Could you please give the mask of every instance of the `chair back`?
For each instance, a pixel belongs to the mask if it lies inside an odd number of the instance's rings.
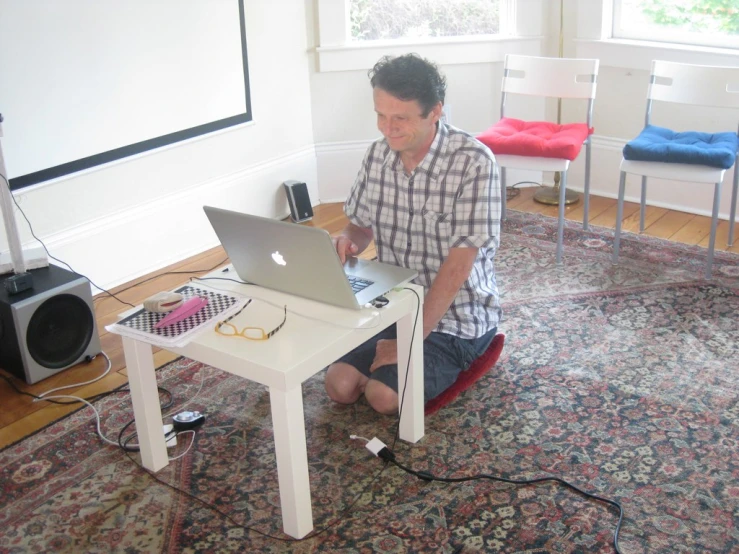
[[[504,73],[502,89],[503,93],[510,93],[559,98],[568,98],[591,99],[595,98],[599,60],[595,59],[583,59],[538,57],[514,55],[507,55],[505,59]]]
[[[587,120],[589,127],[592,117],[593,101],[595,97],[599,64],[599,59],[556,58],[513,55],[508,54],[505,59],[500,111],[501,117],[505,116],[506,98],[508,94],[516,94],[556,98],[588,99]]]
[[[705,66],[655,60],[653,61],[648,96],[649,103],[654,100],[676,103],[725,108],[739,108],[739,67]]]

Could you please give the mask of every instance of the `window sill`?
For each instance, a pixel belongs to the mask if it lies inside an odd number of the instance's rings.
[[[440,65],[501,62],[507,53],[527,55],[541,55],[543,36],[528,36],[526,37],[507,37],[455,38],[431,41],[417,42],[381,41],[370,43],[335,46],[324,46],[316,48],[319,72],[361,70],[370,69],[383,55],[399,55],[414,52]]]
[[[732,66],[739,65],[739,50],[689,45],[618,39],[595,40],[589,39],[575,39],[577,57],[586,58],[599,58],[602,66],[618,67],[632,69],[651,70],[651,64],[654,59],[677,62],[704,65],[725,65]]]

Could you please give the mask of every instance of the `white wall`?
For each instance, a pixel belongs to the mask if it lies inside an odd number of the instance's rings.
[[[304,0],[281,0],[277,2],[245,0],[245,13],[253,122],[79,174],[23,189],[14,194],[32,224],[36,235],[43,239],[54,256],[63,260],[101,286],[108,288],[215,246],[218,242],[201,210],[205,203],[270,217],[284,216],[288,211],[281,183],[289,178],[308,182],[311,197],[317,199],[317,171],[312,124]],[[33,242],[24,220],[17,214],[18,226],[23,244]],[[56,140],[63,141],[65,136],[60,129]]]

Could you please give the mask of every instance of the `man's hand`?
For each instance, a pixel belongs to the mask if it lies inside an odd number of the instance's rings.
[[[333,238],[334,245],[339,256],[341,263],[344,264],[346,260],[347,256],[355,256],[359,251],[358,246],[350,239],[347,236],[341,235],[340,236]]]
[[[376,352],[374,360],[369,370],[372,373],[378,368],[385,365],[396,364],[398,363],[397,352],[397,340],[392,339],[380,339],[376,345]]]
[[[356,256],[365,250],[372,240],[373,236],[372,229],[359,227],[353,223],[349,223],[344,229],[341,234],[332,239],[335,248],[342,264],[344,264],[348,256]]]

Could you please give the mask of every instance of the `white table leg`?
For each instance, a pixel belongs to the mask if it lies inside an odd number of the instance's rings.
[[[311,499],[307,455],[304,415],[301,386],[286,392],[273,388],[269,389],[272,415],[279,486],[284,533],[297,538],[301,538],[308,534],[313,528]]]
[[[163,424],[153,360],[151,345],[126,337],[122,337],[124,352],[138,439],[143,466],[148,469],[155,472],[168,465],[168,458],[163,430]]]
[[[419,308],[418,320],[415,335],[413,333],[414,323],[416,319],[416,310],[414,309],[397,322],[397,332],[399,396],[402,400],[399,430],[399,438],[414,443],[421,439],[424,434],[424,410],[423,341],[423,318]],[[410,365],[407,363],[410,353]],[[406,371],[408,367],[408,373],[406,381]]]

